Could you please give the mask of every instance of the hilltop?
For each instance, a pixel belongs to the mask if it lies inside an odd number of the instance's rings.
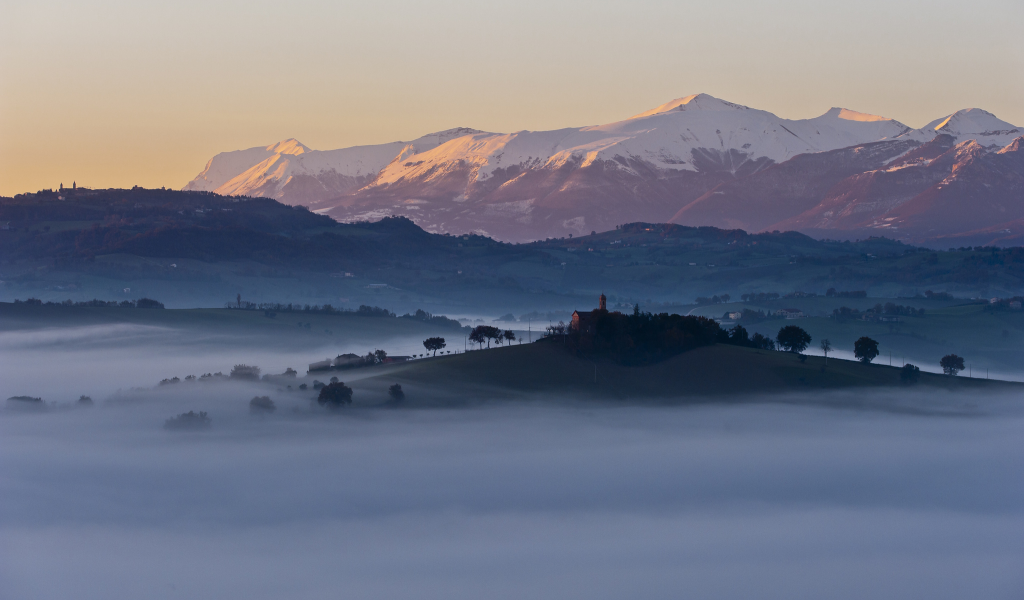
[[[679,401],[799,392],[831,391],[901,386],[899,368],[829,359],[827,367],[821,357],[808,357],[802,362],[796,354],[761,350],[721,344],[694,349],[652,365],[636,367],[623,366],[607,360],[589,360],[566,351],[555,339],[546,339],[540,342],[422,360],[399,366],[382,368],[379,373],[358,383],[362,388],[375,389],[398,382],[413,396],[421,394],[432,402],[467,402],[484,395],[553,394],[563,397],[624,400],[637,399]],[[922,373],[917,388],[992,389],[1023,384]]]

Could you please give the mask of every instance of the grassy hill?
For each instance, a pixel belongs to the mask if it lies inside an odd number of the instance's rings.
[[[429,359],[402,365],[385,367],[356,383],[358,389],[376,393],[395,382],[410,390],[409,396],[444,403],[468,402],[484,396],[507,396],[519,394],[552,394],[561,397],[673,401],[801,392],[817,392],[902,386],[898,368],[831,359],[826,366],[823,358],[809,357],[802,363],[795,354],[759,350],[720,344],[690,351],[653,365],[638,367],[628,367],[602,360],[590,360],[572,355],[555,342],[546,341]],[[922,373],[916,388],[934,387],[965,390],[993,390],[1024,385],[1012,383]]]

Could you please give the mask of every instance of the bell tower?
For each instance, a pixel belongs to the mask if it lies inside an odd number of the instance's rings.
[[[599,310],[602,311],[607,311],[606,304],[606,296],[602,293],[599,298]]]

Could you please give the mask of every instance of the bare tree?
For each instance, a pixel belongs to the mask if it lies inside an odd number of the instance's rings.
[[[832,351],[832,347],[830,342],[827,338],[820,341],[820,347],[824,355],[825,359],[825,363],[827,366],[827,360],[828,354]]]

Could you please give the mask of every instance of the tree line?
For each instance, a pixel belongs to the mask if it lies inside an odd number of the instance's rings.
[[[165,309],[164,304],[156,300],[148,298],[141,298],[136,300],[106,301],[95,299],[88,301],[80,301],[76,302],[69,299],[64,301],[58,302],[49,301],[45,302],[39,299],[34,298],[30,298],[23,301],[18,299],[13,300],[13,304],[23,304],[33,306],[89,308],[97,307],[116,308],[132,308]]]

